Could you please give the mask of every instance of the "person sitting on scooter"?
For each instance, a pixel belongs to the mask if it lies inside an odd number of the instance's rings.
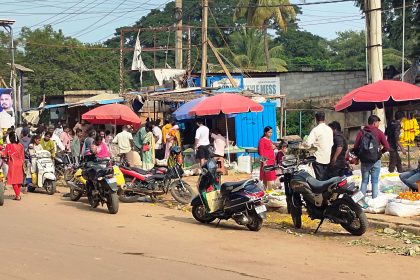
[[[419,191],[420,173],[420,151],[418,151],[417,160],[417,167],[414,167],[414,169],[406,172],[401,173],[399,176],[402,182],[408,186],[412,191],[417,192]],[[418,135],[414,140],[416,143],[418,148],[420,149],[420,135]]]
[[[95,140],[91,147],[91,152],[95,155],[97,159],[103,159],[110,158],[110,154],[108,148],[106,144],[103,140],[102,136],[99,135],[95,137]]]
[[[41,138],[40,145],[42,146],[43,150],[50,152],[52,158],[55,158],[56,152],[56,146],[55,142],[51,139],[52,135],[52,133],[48,131],[48,133],[47,131],[42,139]]]
[[[41,144],[41,136],[39,135],[34,135],[32,138],[27,150],[26,151],[27,156],[29,159],[30,168],[27,169],[27,178],[29,178],[32,173],[36,172],[36,153],[43,150],[43,148]]]

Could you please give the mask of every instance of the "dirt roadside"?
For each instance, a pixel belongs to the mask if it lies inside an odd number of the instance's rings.
[[[91,209],[83,198],[80,202],[72,202],[58,194],[51,196],[39,193],[25,195],[20,203],[7,198],[5,204],[0,210],[1,232],[1,250],[2,268],[1,279],[113,279],[117,277],[125,279],[189,279],[196,277],[203,279],[277,279],[287,277],[298,279],[350,279],[358,278],[369,279],[395,279],[405,272],[419,273],[418,258],[407,257],[389,253],[371,253],[368,247],[349,244],[356,239],[343,232],[331,232],[324,228],[316,237],[304,232],[290,232],[280,224],[272,226],[269,222],[258,234],[229,222],[223,222],[217,227],[213,225],[201,225],[194,220],[189,212],[171,209],[150,203],[121,204],[120,212],[116,215],[108,215],[105,208]],[[60,187],[61,193],[66,190]]]

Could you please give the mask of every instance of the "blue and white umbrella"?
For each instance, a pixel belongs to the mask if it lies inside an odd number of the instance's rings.
[[[194,99],[188,102],[187,102],[178,108],[173,114],[176,119],[179,120],[193,119],[195,117],[190,116],[189,113],[193,108],[207,98],[208,97],[199,97],[201,98]]]

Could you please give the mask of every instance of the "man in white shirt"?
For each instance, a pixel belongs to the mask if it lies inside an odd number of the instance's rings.
[[[196,157],[200,164],[201,167],[209,157],[210,156],[209,151],[209,147],[210,143],[209,138],[209,128],[205,126],[203,120],[201,119],[197,119],[196,122],[198,126],[198,128],[196,131],[195,139],[195,143]]]
[[[312,129],[308,137],[304,142],[304,146],[310,147],[314,147],[317,149],[314,153],[316,160],[313,164],[314,171],[316,176],[316,179],[321,180],[326,180],[326,175],[327,169],[330,162],[331,150],[334,144],[333,141],[333,131],[329,126],[325,124],[325,112],[317,112],[315,115],[317,126]]]
[[[125,155],[132,150],[133,144],[133,138],[132,134],[128,131],[129,129],[129,127],[127,126],[123,126],[123,128],[122,132],[118,133],[115,137],[112,142],[118,145],[119,151],[119,153]]]
[[[54,133],[55,129],[54,125],[51,125],[48,130],[52,135],[51,138],[51,140],[53,140],[56,146],[56,151],[64,151],[65,149],[65,147],[60,139],[61,138]]]
[[[164,155],[163,156],[162,141],[162,131],[159,127],[160,120],[156,120],[152,122],[153,129],[152,127],[152,132],[155,138],[155,157],[160,160],[163,159]]]

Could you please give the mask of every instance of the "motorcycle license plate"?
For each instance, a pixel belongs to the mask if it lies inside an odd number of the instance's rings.
[[[353,201],[357,203],[364,198],[364,194],[360,191],[357,192],[357,193],[352,196]]]
[[[267,211],[266,206],[264,205],[260,205],[262,206],[255,206],[255,210],[257,214],[259,214]]]
[[[109,184],[114,183],[116,183],[116,179],[114,178],[106,178],[106,182]]]

